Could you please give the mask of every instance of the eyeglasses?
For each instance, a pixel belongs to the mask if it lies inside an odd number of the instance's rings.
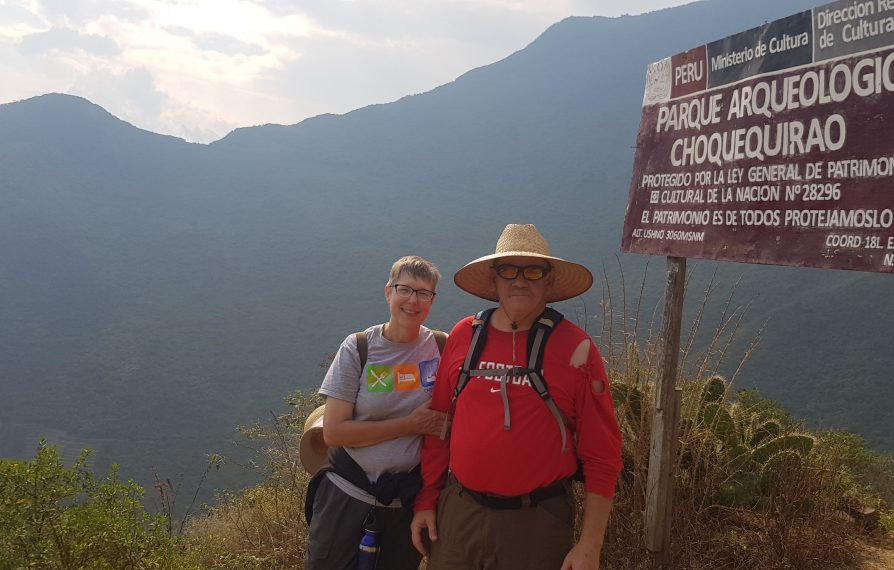
[[[390,286],[394,289],[399,299],[408,299],[415,293],[419,302],[424,303],[431,303],[436,294],[435,292],[425,289],[415,289],[406,285],[400,284],[393,284]]]
[[[550,266],[545,267],[537,265],[520,266],[509,264],[502,264],[494,267],[496,274],[500,277],[507,280],[514,280],[521,274],[527,281],[537,281],[542,279],[548,275],[551,270]]]

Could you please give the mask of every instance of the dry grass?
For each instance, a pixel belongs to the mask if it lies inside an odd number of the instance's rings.
[[[676,459],[674,510],[672,528],[673,569],[842,569],[855,563],[861,531],[841,512],[849,506],[879,504],[880,488],[854,484],[853,468],[837,438],[822,434],[809,434],[774,403],[754,392],[734,393],[735,380],[761,339],[753,339],[737,360],[724,367],[733,371],[728,381],[717,374],[732,357],[730,351],[747,307],[734,305],[734,290],[721,302],[719,323],[706,335],[699,336],[703,320],[717,286],[710,281],[684,335],[677,382],[683,389],[679,445]],[[653,560],[644,545],[644,519],[652,414],[653,379],[657,376],[658,337],[654,310],[648,323],[641,320],[642,290],[629,311],[626,293],[621,293],[618,311],[605,277],[602,327],[597,342],[604,350],[624,441],[624,463],[604,549],[603,568],[610,570],[653,568]],[[894,472],[882,477],[894,489]]]
[[[299,570],[303,568],[306,548],[307,525],[304,519],[304,498],[309,477],[298,460],[297,448],[304,421],[308,414],[321,403],[319,396],[303,394],[299,392],[286,399],[293,409],[287,414],[272,418],[268,425],[258,424],[241,430],[248,439],[261,444],[261,454],[269,476],[263,483],[236,493],[230,493],[219,496],[216,506],[210,508],[205,515],[192,521],[187,529],[194,549],[201,554],[202,562],[207,568],[224,569],[286,569]]]

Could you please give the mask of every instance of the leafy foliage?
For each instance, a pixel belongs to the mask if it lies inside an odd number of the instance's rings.
[[[197,568],[181,550],[177,541],[168,534],[164,517],[148,515],[141,503],[143,490],[132,482],[121,482],[115,468],[98,480],[85,466],[90,451],[81,452],[72,468],[64,467],[57,449],[41,441],[33,461],[0,460],[0,569],[35,568],[64,570],[85,569],[93,570],[118,569],[182,569]]]

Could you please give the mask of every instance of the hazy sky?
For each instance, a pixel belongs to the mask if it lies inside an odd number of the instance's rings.
[[[214,141],[236,127],[268,123],[291,124],[321,113],[343,113],[372,103],[385,103],[447,83],[467,71],[499,60],[525,47],[550,25],[568,16],[636,14],[685,3],[689,0],[0,0],[0,104],[53,91],[83,96],[125,120],[146,129],[199,142]]]

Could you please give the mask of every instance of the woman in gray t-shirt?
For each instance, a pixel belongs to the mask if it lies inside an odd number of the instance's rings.
[[[440,433],[445,414],[428,408],[440,357],[434,333],[423,325],[431,309],[440,273],[431,262],[416,256],[406,256],[395,262],[384,290],[390,313],[389,322],[370,327],[364,331],[368,347],[365,365],[361,364],[356,335],[349,335],[341,345],[324,379],[320,393],[326,396],[323,435],[327,445],[341,447],[365,475],[372,487],[386,479],[407,487],[418,474],[422,435]],[[411,505],[403,505],[398,497],[386,505],[374,495],[348,480],[350,473],[328,471],[320,481],[314,497],[306,570],[356,569],[359,542],[366,526],[375,528],[380,548],[378,567],[397,570],[418,568],[420,557],[410,540]],[[333,465],[337,471],[344,460]]]

